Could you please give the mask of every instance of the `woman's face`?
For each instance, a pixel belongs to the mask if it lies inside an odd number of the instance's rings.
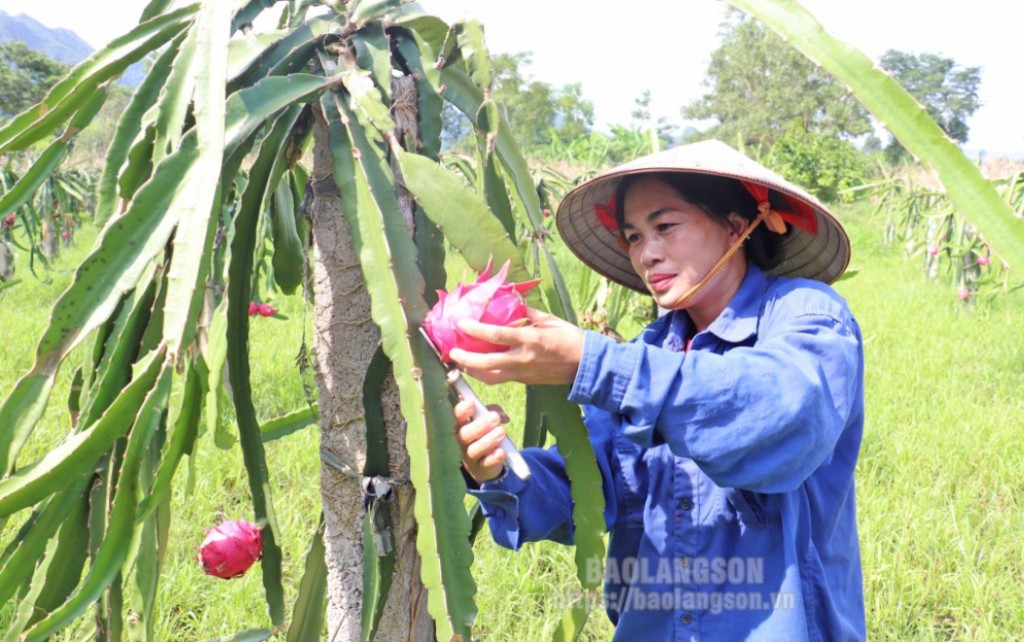
[[[737,214],[730,214],[730,225],[717,221],[698,207],[682,199],[672,187],[655,177],[644,177],[635,181],[625,193],[623,235],[627,242],[631,264],[661,307],[672,307],[704,277],[737,239],[746,222]],[[693,298],[687,308],[698,308],[702,306],[721,307],[712,314],[717,316],[734,294],[745,273],[746,263],[743,252],[737,252],[715,278]]]

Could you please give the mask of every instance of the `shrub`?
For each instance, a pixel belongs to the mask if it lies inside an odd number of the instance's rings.
[[[861,185],[868,171],[868,160],[853,144],[832,134],[806,132],[797,127],[793,127],[771,147],[764,161],[771,168],[787,179],[803,187],[825,202],[853,201],[852,189]]]

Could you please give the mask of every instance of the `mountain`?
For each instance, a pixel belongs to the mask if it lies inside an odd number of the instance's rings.
[[[0,9],[0,43],[13,40],[23,42],[31,49],[60,62],[72,66],[80,62],[93,53],[94,49],[72,30],[47,27],[30,16],[22,14],[13,17]],[[144,77],[145,72],[141,64],[136,63],[127,68],[118,83],[135,89]]]

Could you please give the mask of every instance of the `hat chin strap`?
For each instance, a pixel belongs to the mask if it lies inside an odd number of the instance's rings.
[[[726,265],[732,257],[763,220],[770,231],[780,234],[786,233],[786,225],[779,213],[771,209],[768,201],[762,201],[758,206],[759,214],[746,228],[737,240],[713,266],[703,278],[674,303],[666,308],[672,310],[678,310],[684,307],[701,291],[705,288]]]

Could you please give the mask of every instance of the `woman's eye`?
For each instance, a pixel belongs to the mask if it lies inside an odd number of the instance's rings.
[[[623,236],[628,244],[633,244],[638,241],[640,237],[639,234],[634,233],[630,233]]]

